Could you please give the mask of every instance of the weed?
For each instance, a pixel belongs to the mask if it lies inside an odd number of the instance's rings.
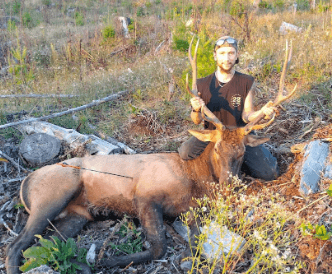
[[[17,33],[17,47],[12,49],[11,48],[10,54],[8,60],[9,67],[9,71],[14,77],[16,84],[21,85],[19,84],[26,83],[32,81],[35,77],[31,68],[27,63],[26,61],[27,53],[27,49],[24,45],[23,49],[22,49]]]
[[[104,41],[106,41],[110,39],[115,37],[115,30],[113,26],[111,25],[107,25],[109,26],[106,26],[101,30]]]
[[[7,25],[7,30],[10,32],[16,30],[16,24],[14,20],[8,20]]]
[[[21,1],[19,0],[15,0],[12,5],[12,11],[14,14],[18,14],[20,12],[21,8]]]
[[[280,205],[283,199],[278,196],[266,193],[259,195],[246,195],[246,186],[239,178],[234,177],[231,184],[222,186],[212,183],[207,183],[208,187],[212,190],[210,194],[201,199],[196,200],[197,208],[193,208],[187,213],[182,216],[183,222],[188,225],[189,214],[198,222],[199,218],[202,227],[209,227],[213,224],[217,227],[223,228],[227,227],[230,231],[243,237],[246,241],[242,249],[235,252],[230,251],[228,254],[224,251],[223,243],[219,242],[215,244],[214,249],[220,251],[221,255],[220,259],[214,256],[211,260],[204,259],[201,255],[204,251],[204,244],[207,240],[209,236],[209,230],[204,230],[197,239],[197,249],[192,251],[192,257],[189,258],[194,262],[190,273],[204,269],[209,273],[216,273],[217,269],[221,273],[239,272],[237,264],[241,265],[241,261],[250,256],[250,259],[253,263],[245,269],[245,273],[266,273],[271,271],[275,273],[285,272],[285,269],[291,265],[295,274],[301,263],[290,257],[291,252],[289,247],[292,243],[290,231],[287,231],[287,226],[295,221],[291,215]],[[261,220],[258,222],[254,220]]]
[[[114,253],[119,256],[121,253],[130,254],[136,253],[142,251],[143,245],[141,234],[141,232],[137,230],[135,224],[131,221],[125,221],[124,223],[117,234],[119,234],[122,239],[124,238],[127,239],[123,242],[120,240],[118,244],[110,243],[111,248],[117,251]]]
[[[78,249],[74,240],[75,239],[70,238],[65,242],[61,241],[55,236],[51,237],[52,241],[45,239],[39,235],[35,235],[39,240],[39,244],[42,246],[33,246],[29,248],[23,252],[23,257],[25,258],[24,263],[19,269],[24,272],[26,272],[32,269],[44,264],[48,265],[54,269],[60,271],[61,274],[73,274],[77,272],[77,270],[81,270],[81,267],[70,261],[75,258],[80,262],[88,264],[85,258],[84,253],[86,256],[87,250],[83,248]]]
[[[75,22],[76,26],[83,26],[84,24],[84,17],[82,13],[77,11],[75,13]]]
[[[33,21],[30,13],[28,12],[24,12],[23,16],[22,17],[23,25],[29,28],[32,28],[33,26]]]

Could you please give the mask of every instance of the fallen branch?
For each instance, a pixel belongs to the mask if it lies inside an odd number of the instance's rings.
[[[58,94],[23,94],[12,94],[10,95],[0,95],[0,98],[71,98],[79,96],[77,95]]]
[[[13,231],[3,219],[4,218],[0,217],[0,224],[3,224],[10,233],[12,235],[16,237],[19,235]]]
[[[11,179],[7,181],[4,182],[6,183],[11,183],[15,182],[22,181],[27,177],[25,176],[21,177],[19,177]]]
[[[48,120],[49,119],[61,116],[75,112],[83,110],[87,108],[90,108],[115,99],[129,92],[127,91],[122,91],[116,94],[113,94],[109,96],[99,100],[96,100],[88,104],[75,108],[70,109],[62,112],[56,113],[46,116],[37,118],[33,118],[16,122],[10,123],[0,126],[0,130],[5,128],[27,123],[38,121]]]
[[[31,172],[29,171],[23,167],[19,165],[19,164],[15,162],[16,161],[4,153],[0,150],[0,156],[1,156],[6,159],[19,170],[22,170],[27,173],[27,172]]]

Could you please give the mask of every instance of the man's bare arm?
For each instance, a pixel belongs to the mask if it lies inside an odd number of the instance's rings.
[[[244,122],[248,123],[254,120],[260,115],[264,113],[266,117],[266,119],[270,119],[270,116],[274,113],[275,109],[274,107],[267,105],[266,105],[261,109],[257,111],[254,111],[254,106],[253,102],[255,94],[256,88],[255,83],[254,83],[247,96],[245,100],[243,113],[242,114],[242,118]]]

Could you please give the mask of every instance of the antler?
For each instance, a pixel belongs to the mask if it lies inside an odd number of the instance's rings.
[[[191,91],[189,87],[188,74],[186,76],[186,87],[188,91],[192,96],[193,97],[200,97],[201,94],[198,92],[197,87],[197,53],[199,42],[199,38],[196,44],[194,56],[193,57],[191,53],[193,40],[194,40],[194,35],[190,43],[188,53],[189,60],[192,68],[192,74],[193,78],[192,85],[192,89]],[[217,129],[223,130],[224,126],[218,118],[204,105],[201,109],[201,112],[203,119],[215,125]]]
[[[289,49],[288,45],[288,41],[286,39],[286,48],[285,59],[282,72],[280,79],[279,90],[277,95],[274,101],[273,102],[269,102],[264,106],[270,106],[275,107],[277,106],[294,95],[295,91],[296,91],[297,85],[295,85],[294,89],[288,95],[284,96],[283,94],[285,81],[286,73],[291,61],[292,53],[292,42]],[[271,124],[274,119],[274,116],[269,122],[262,124],[258,124],[265,116],[264,112],[260,115],[259,115],[256,119],[249,123],[245,126],[245,133],[246,135],[250,133],[251,131],[265,128],[266,127]]]

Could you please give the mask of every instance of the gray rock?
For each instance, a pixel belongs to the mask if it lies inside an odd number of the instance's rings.
[[[48,266],[44,265],[43,265],[24,273],[27,274],[60,274],[60,273],[55,271]]]
[[[96,248],[96,244],[92,244],[88,252],[87,251],[86,259],[89,263],[93,264],[95,263],[96,251],[95,253]]]
[[[189,242],[188,231],[187,227],[184,225],[182,221],[174,221],[172,225],[175,231],[187,242]]]
[[[325,162],[329,152],[329,143],[323,142],[319,140],[311,141],[306,148],[306,153],[305,151],[304,159],[305,159],[303,163],[301,172],[300,191],[303,195],[308,195],[319,191],[319,183],[321,175],[325,169]]]
[[[327,165],[325,169],[324,176],[324,177],[328,179],[332,179],[332,165],[331,163]]]
[[[192,269],[193,262],[190,260],[189,261],[185,261],[181,263],[180,268],[186,273]]]
[[[216,222],[212,222],[209,227],[205,226],[201,228],[201,232],[207,234],[207,239],[203,246],[204,251],[203,254],[207,259],[209,261],[216,259],[214,258],[220,259],[223,253],[226,255],[230,253],[236,253],[240,252],[246,242],[244,238],[237,234],[228,230],[227,227],[218,225]]]

